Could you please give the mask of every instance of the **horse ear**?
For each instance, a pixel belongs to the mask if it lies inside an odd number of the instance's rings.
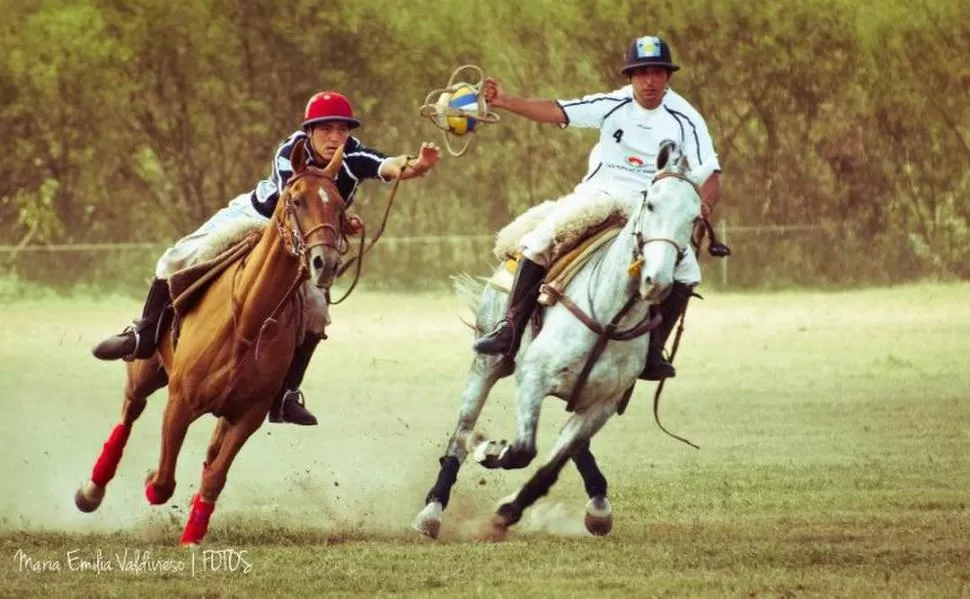
[[[305,139],[301,139],[294,145],[290,159],[291,164],[294,173],[300,172],[306,169],[308,155],[306,146],[307,140]]]
[[[656,168],[657,172],[664,170],[667,166],[670,159],[673,153],[676,149],[676,143],[671,140],[665,140],[661,142],[657,157]]]
[[[342,164],[344,155],[344,145],[339,146],[331,160],[324,170],[324,173],[331,179],[335,178]]]
[[[690,163],[688,157],[685,155],[681,155],[676,164],[677,169],[683,174],[687,174],[690,170]]]

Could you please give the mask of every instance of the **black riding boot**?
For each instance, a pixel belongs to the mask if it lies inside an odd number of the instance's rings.
[[[136,359],[145,359],[151,357],[156,349],[157,341],[160,337],[158,328],[163,314],[171,302],[167,280],[155,278],[152,283],[143,310],[142,318],[126,328],[120,333],[106,339],[93,348],[92,352],[95,357],[102,360],[113,360],[122,359],[129,361]]]
[[[644,380],[657,381],[668,378],[674,378],[676,374],[675,367],[664,358],[663,351],[666,343],[677,321],[686,308],[692,293],[692,287],[675,281],[669,295],[657,306],[652,307],[651,311],[658,311],[662,316],[662,320],[658,327],[651,332],[646,364],[639,378]]]
[[[515,279],[507,304],[506,318],[499,322],[493,330],[486,335],[476,340],[474,347],[475,351],[484,354],[515,354],[521,340],[521,336],[538,300],[540,286],[546,273],[546,268],[524,257],[520,259]]]
[[[306,409],[303,393],[299,389],[313,354],[322,337],[307,332],[305,340],[296,350],[289,370],[284,380],[282,397],[279,406],[274,406],[269,415],[269,420],[274,423],[283,422],[309,426],[318,424],[316,417]]]

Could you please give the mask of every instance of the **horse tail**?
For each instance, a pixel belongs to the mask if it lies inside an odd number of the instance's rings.
[[[461,298],[473,314],[477,315],[481,306],[482,296],[485,286],[485,282],[479,278],[474,277],[466,273],[462,273],[458,275],[450,277],[453,283],[453,289],[456,295]],[[477,326],[462,319],[462,322],[477,332]]]

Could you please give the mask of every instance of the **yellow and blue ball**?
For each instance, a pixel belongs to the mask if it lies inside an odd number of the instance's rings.
[[[478,93],[474,87],[464,84],[457,87],[450,97],[448,108],[460,110],[470,113],[478,113]],[[461,136],[475,130],[478,120],[470,116],[447,116],[447,122],[450,132],[456,135]]]

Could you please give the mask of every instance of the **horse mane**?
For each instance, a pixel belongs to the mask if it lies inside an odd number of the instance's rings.
[[[481,278],[472,276],[467,273],[463,272],[450,277],[455,295],[471,310],[472,314],[477,315],[481,307],[482,295],[485,288],[485,280]],[[481,333],[476,325],[467,321],[463,318],[460,318],[461,322],[477,333]]]

